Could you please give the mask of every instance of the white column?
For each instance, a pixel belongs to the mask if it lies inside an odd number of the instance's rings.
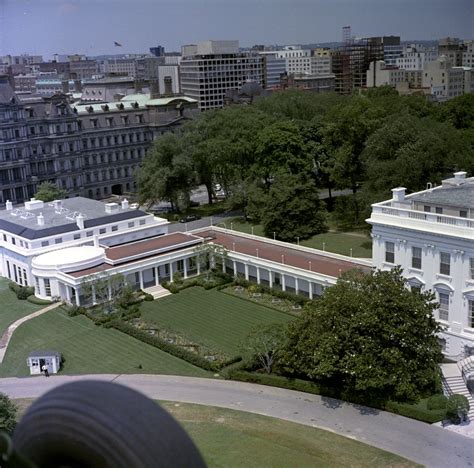
[[[226,260],[224,256],[222,256],[222,272],[225,273],[226,273]]]
[[[309,297],[312,301],[313,297],[313,283],[309,281],[308,282]]]
[[[272,288],[273,286],[273,278],[272,271],[270,270],[268,270],[269,280],[269,287]]]
[[[260,277],[260,269],[257,265],[256,269],[257,283],[258,284],[262,283],[261,282]]]
[[[95,284],[94,286],[93,284],[91,288],[92,296],[92,303],[93,305],[97,303],[96,296]]]
[[[142,290],[144,289],[143,272],[142,270],[139,271],[139,275],[140,289]]]
[[[233,265],[234,277],[237,277],[237,267],[236,262],[235,260],[231,261],[233,262]]]
[[[158,286],[159,284],[159,267],[154,267],[155,273],[155,285]]]
[[[249,269],[248,264],[244,264],[245,274],[245,278],[248,282],[249,280]]]
[[[285,275],[282,273],[280,274],[281,282],[282,291],[286,291]]]
[[[294,279],[295,283],[295,294],[298,294],[299,290],[299,283],[298,278],[295,277]]]
[[[188,260],[189,259],[185,258],[183,260],[183,274],[185,280],[188,276],[187,264]]]
[[[170,262],[169,265],[170,281],[171,282],[173,282],[173,262]]]
[[[75,288],[75,295],[76,305],[79,306],[80,306],[79,292],[79,288]]]
[[[196,257],[197,274],[198,276],[200,273],[200,261],[199,257]]]

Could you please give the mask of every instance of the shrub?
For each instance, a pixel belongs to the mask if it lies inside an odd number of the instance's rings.
[[[49,300],[41,299],[33,295],[31,295],[27,297],[27,301],[34,304],[39,305],[47,305],[53,303]]]
[[[16,425],[16,421],[17,407],[10,399],[6,394],[0,393],[0,431],[4,431],[11,435]]]
[[[446,413],[448,418],[455,424],[459,424],[466,416],[470,408],[469,402],[467,398],[463,395],[459,394],[454,394],[449,397],[447,403],[447,408]]]
[[[424,399],[416,403],[404,403],[392,401],[388,401],[385,405],[384,409],[393,413],[410,418],[422,421],[431,424],[446,419],[446,409],[428,409],[428,399]]]
[[[429,410],[433,410],[446,409],[448,399],[442,394],[436,394],[428,398],[427,403],[427,407]]]
[[[154,300],[153,295],[148,293],[144,293],[144,300],[147,301],[152,301]]]
[[[73,317],[84,313],[84,308],[81,307],[76,305],[70,305],[65,307],[67,315],[70,317]]]
[[[21,286],[13,282],[9,282],[9,289],[14,292],[19,300],[26,300],[29,296],[34,295],[35,289],[32,287]]]

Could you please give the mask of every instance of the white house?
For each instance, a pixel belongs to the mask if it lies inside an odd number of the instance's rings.
[[[27,360],[27,364],[30,370],[30,375],[38,375],[42,373],[43,366],[46,366],[50,374],[55,374],[59,371],[61,364],[61,354],[56,351],[34,351],[29,354]]]
[[[392,200],[373,204],[371,217],[366,221],[372,225],[373,249],[373,265],[381,270],[390,269],[400,264],[411,287],[434,291],[440,306],[436,317],[444,327],[441,340],[445,354],[458,359],[474,353],[474,177],[466,178],[466,172],[456,172],[453,178],[441,181],[443,185],[408,195],[405,188],[394,188]]]

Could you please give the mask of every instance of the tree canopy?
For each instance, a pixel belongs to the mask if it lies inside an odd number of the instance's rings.
[[[436,334],[441,330],[432,313],[437,306],[432,292],[421,292],[408,290],[400,268],[389,271],[377,271],[369,274],[353,271],[343,274],[335,286],[328,289],[322,298],[303,312],[302,316],[289,324],[287,344],[283,352],[282,363],[288,373],[320,382],[340,391],[343,397],[369,402],[380,402],[388,399],[401,400],[415,400],[425,393],[433,390],[437,386],[438,364],[442,357]]]
[[[68,193],[65,190],[61,189],[51,182],[46,181],[39,184],[37,191],[35,195],[35,198],[44,202],[49,202],[55,200],[64,199]]]

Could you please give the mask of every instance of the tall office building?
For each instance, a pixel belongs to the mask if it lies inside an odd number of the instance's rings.
[[[239,89],[245,82],[255,82],[261,86],[264,86],[264,58],[257,53],[247,53],[239,52],[239,41],[207,41],[196,44],[182,46],[182,59],[180,63],[181,81],[181,92],[197,100],[201,111],[223,107],[226,90]]]
[[[156,57],[164,57],[165,55],[165,49],[163,46],[159,45],[155,47],[151,47],[149,50],[152,55]]]

